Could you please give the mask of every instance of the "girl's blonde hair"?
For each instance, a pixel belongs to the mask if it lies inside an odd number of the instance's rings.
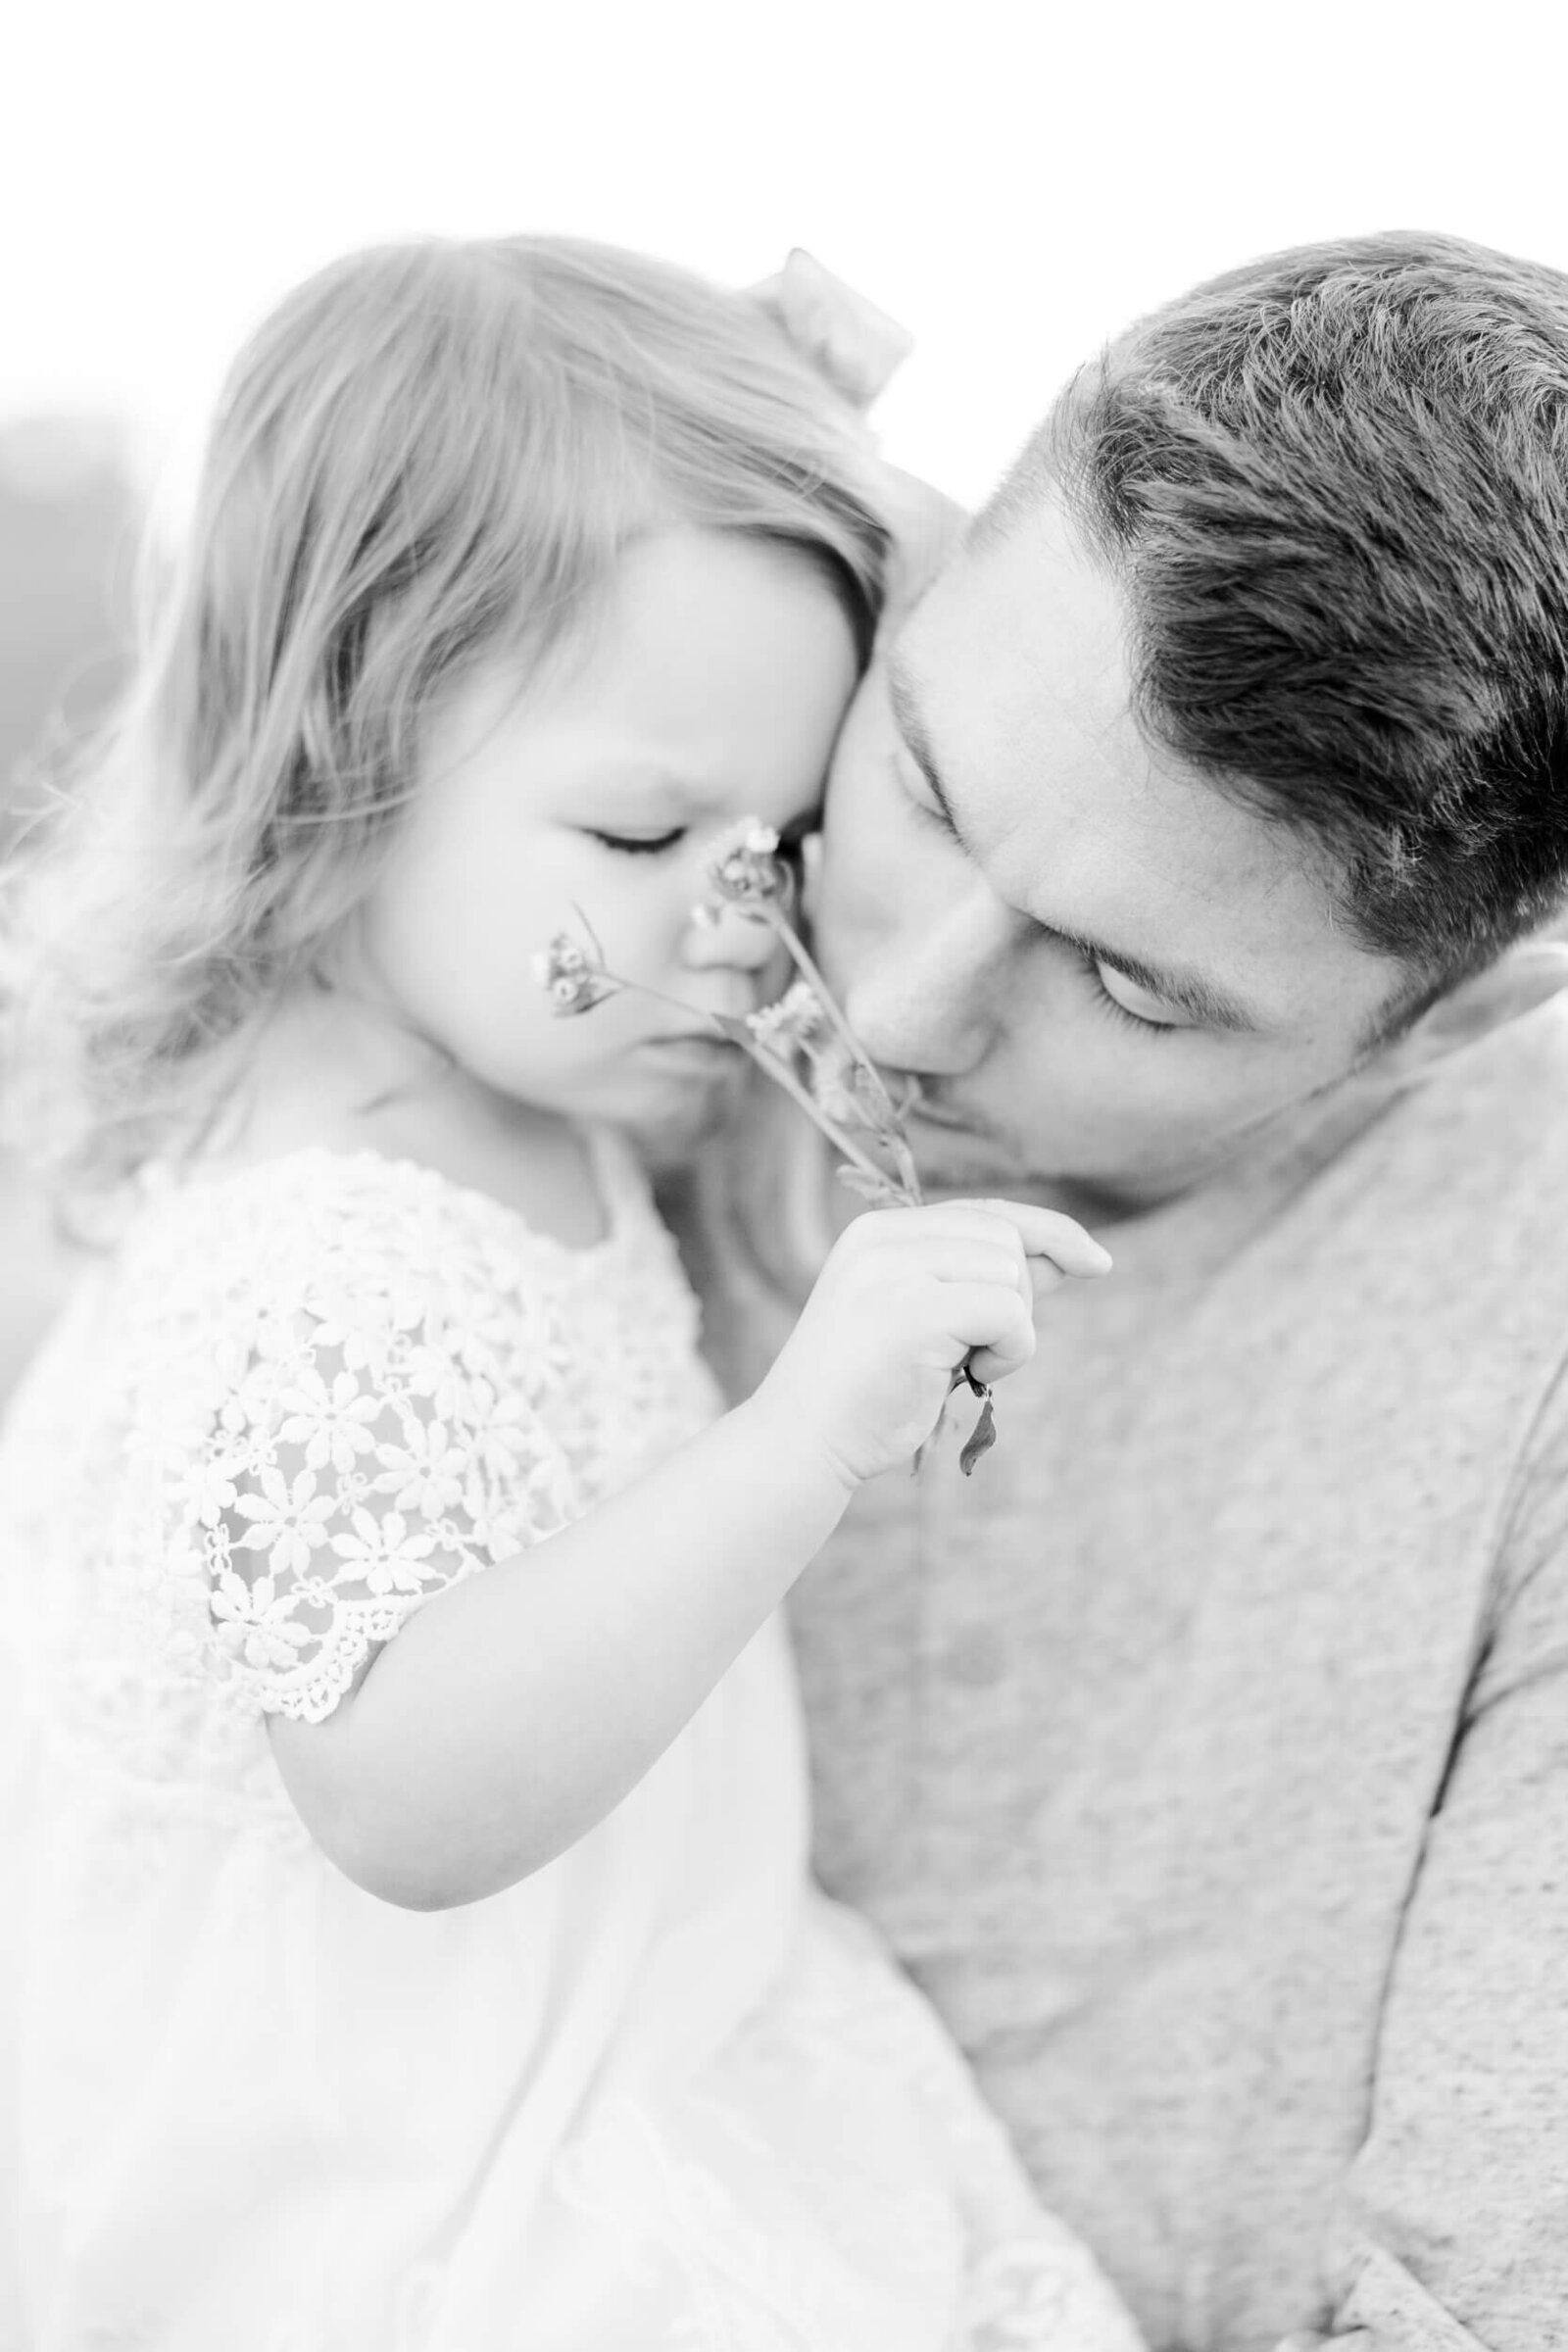
[[[532,665],[584,624],[621,551],[641,534],[679,525],[739,532],[799,548],[826,569],[866,644],[888,545],[855,421],[758,302],[643,257],[572,240],[532,238],[406,244],[356,254],[316,275],[282,304],[241,354],[221,397],[182,555],[147,621],[137,682],[62,812],[12,881],[4,972],[11,1016],[6,1074],[20,1144],[74,1189],[113,1186],[153,1153],[178,1149],[202,1131],[279,991],[311,971],[374,876],[376,857],[411,787],[424,713],[479,656],[504,644]]]

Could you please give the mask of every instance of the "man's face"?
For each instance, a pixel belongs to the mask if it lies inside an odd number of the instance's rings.
[[[941,1188],[1068,1186],[1129,1207],[1161,1198],[1216,1166],[1261,1127],[1345,1075],[1403,978],[1402,966],[1355,947],[1337,922],[1327,873],[1302,841],[1240,807],[1146,741],[1131,716],[1124,600],[1053,505],[987,549],[960,553],[882,649],[842,735],[830,784],[816,928],[823,969],[874,1057],[922,1081],[910,1133],[922,1170]]]

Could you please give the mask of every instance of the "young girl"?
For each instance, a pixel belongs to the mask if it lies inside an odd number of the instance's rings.
[[[10,1419],[0,1473],[1,1615],[28,1769],[5,1874],[15,1975],[18,2342],[32,2352],[806,2352],[1004,2346],[1121,2352],[1132,2332],[1081,2248],[1039,2211],[936,2024],[860,1926],[809,1890],[801,1738],[776,1607],[862,1480],[909,1461],[967,1350],[995,1378],[1029,1354],[1032,1288],[1106,1261],[1064,1218],[992,1202],[867,1214],[839,1245],[773,1373],[725,1415],[697,1358],[695,1307],[623,1139],[628,1130],[695,1137],[717,1110],[735,1061],[701,1013],[746,1014],[774,992],[765,935],[737,912],[699,921],[704,855],[738,817],[804,829],[867,639],[883,544],[847,423],[759,309],[649,263],[564,242],[527,240],[362,254],[305,286],[240,359],[217,420],[187,552],[121,735],[18,913],[16,1084],[53,1074],[22,1099],[74,1191],[126,1202],[116,1247],[78,1293]],[[679,1003],[623,995],[583,1020],[554,1020],[529,966],[580,906],[619,968]]]

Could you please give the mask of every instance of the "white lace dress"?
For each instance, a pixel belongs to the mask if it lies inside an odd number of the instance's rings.
[[[243,1174],[151,1186],[120,1252],[79,1293],[14,1409],[0,1453],[1,1716],[17,1755],[4,1815],[5,2034],[19,2065],[14,2101],[0,2082],[17,2217],[0,2288],[0,2343],[48,2352],[1129,2352],[1135,2335],[1077,2242],[1039,2213],[937,2025],[858,1923],[808,1891],[801,1727],[779,1626],[766,1627],[643,1784],[573,1850],[507,1893],[439,1914],[405,1913],[357,1889],[313,1846],[281,1789],[264,1714],[327,1715],[365,1655],[441,1588],[527,1548],[698,1429],[716,1405],[695,1351],[695,1306],[630,1161],[600,1142],[610,1237],[574,1253],[494,1203],[409,1164],[311,1151]]]

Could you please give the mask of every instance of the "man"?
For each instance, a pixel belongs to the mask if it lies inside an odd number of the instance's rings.
[[[794,1614],[814,1741],[822,1877],[876,1919],[959,2035],[1052,2206],[1084,2231],[1161,2352],[1259,2352],[1286,2339],[1386,2352],[1537,2352],[1568,2341],[1568,1007],[1550,929],[1568,902],[1568,279],[1450,240],[1412,234],[1286,253],[1215,281],[1130,329],[1081,375],[912,611],[891,624],[835,762],[815,920],[821,961],[869,1051],[920,1084],[910,1134],[931,1189],[1039,1197],[1084,1217],[1114,1251],[1113,1276],[1052,1297],[1035,1364],[998,1396],[1000,1444],[966,1482],[941,1444],[918,1479],[878,1481],[802,1586]]]

